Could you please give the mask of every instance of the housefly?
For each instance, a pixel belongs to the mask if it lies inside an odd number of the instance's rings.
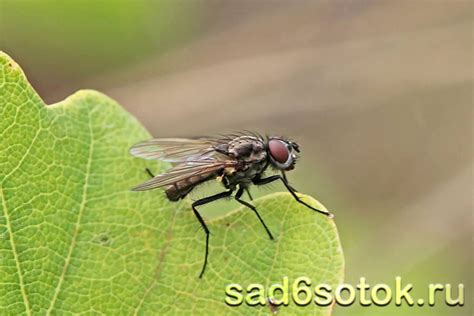
[[[252,201],[249,189],[251,185],[265,185],[275,181],[281,181],[297,202],[315,211],[332,218],[332,214],[317,209],[300,199],[296,191],[288,182],[285,172],[294,169],[300,148],[297,143],[282,137],[265,137],[252,133],[227,135],[219,137],[210,137],[189,139],[185,138],[172,138],[154,139],[134,145],[130,150],[131,154],[137,157],[152,160],[159,160],[171,163],[172,167],[162,174],[154,175],[147,169],[151,179],[135,187],[132,191],[143,191],[158,188],[165,188],[166,197],[171,201],[177,201],[184,198],[197,186],[205,182],[215,179],[221,182],[226,191],[197,200],[192,203],[192,209],[195,216],[204,230],[206,238],[205,256],[199,279],[203,276],[208,260],[208,249],[210,232],[197,207],[220,199],[233,196],[236,201],[253,211],[263,226],[272,241],[273,236],[254,205],[242,199],[243,192],[247,192]],[[281,173],[264,177],[264,172],[269,168]]]

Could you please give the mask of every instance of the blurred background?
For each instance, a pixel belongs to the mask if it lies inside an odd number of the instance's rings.
[[[346,281],[355,285],[362,275],[372,284],[383,282],[393,284],[395,276],[401,275],[407,283],[414,283],[413,297],[426,298],[428,283],[465,283],[466,306],[449,308],[439,298],[435,307],[337,307],[334,315],[472,315],[473,237],[473,49],[473,1],[348,1],[105,1],[48,1],[0,0],[0,47],[22,66],[30,81],[47,103],[58,102],[80,88],[97,89],[115,99],[142,122],[155,137],[196,136],[249,129],[265,133],[289,136],[301,143],[303,157],[289,176],[299,190],[314,196],[334,212],[346,257]],[[278,184],[272,190],[284,190]],[[210,209],[208,217],[216,214]]]

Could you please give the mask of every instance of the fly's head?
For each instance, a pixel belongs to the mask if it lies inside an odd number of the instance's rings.
[[[267,144],[267,150],[270,161],[273,167],[279,170],[285,170],[285,171],[294,169],[295,164],[297,159],[297,153],[300,152],[298,144],[287,139],[280,137],[269,137]]]

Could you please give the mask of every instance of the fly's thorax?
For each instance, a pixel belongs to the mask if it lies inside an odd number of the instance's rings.
[[[228,186],[242,185],[250,185],[255,177],[260,174],[264,171],[267,165],[266,159],[265,160],[257,161],[250,162],[236,169],[232,168],[233,169],[224,169],[224,175],[225,181],[222,182],[226,184],[227,182]]]
[[[267,156],[263,140],[259,138],[252,136],[241,136],[232,140],[228,145],[228,154],[236,158],[235,159],[244,163],[259,162],[265,160]]]
[[[267,154],[263,140],[257,137],[251,136],[239,136],[228,143],[227,151],[229,156],[233,157],[238,162],[237,166],[230,168],[226,168],[224,172],[228,182],[233,185],[237,184],[250,183],[255,176],[263,171],[267,163]]]

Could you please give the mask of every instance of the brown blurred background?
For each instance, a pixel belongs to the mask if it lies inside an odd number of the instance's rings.
[[[389,308],[355,306],[336,309],[336,315],[472,315],[473,235],[473,129],[473,1],[450,1],[189,1],[22,1],[0,0],[0,48],[12,56],[24,69],[33,85],[48,104],[57,102],[80,88],[96,89],[114,98],[141,121],[155,137],[204,135],[247,129],[290,136],[301,143],[303,157],[290,177],[299,190],[313,195],[335,213],[346,257],[346,280],[352,284],[365,275],[369,283],[392,282],[397,274],[416,286],[412,296],[426,298],[428,283],[466,283],[466,307],[448,309],[440,298],[436,307]]]

